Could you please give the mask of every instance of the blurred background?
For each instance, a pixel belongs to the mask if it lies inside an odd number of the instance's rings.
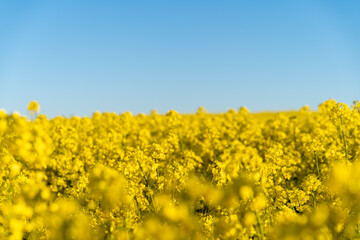
[[[28,103],[32,100],[39,101],[42,112],[50,117],[59,116],[90,116],[94,111],[148,113],[155,108],[162,114],[173,108],[182,113],[193,113],[202,105],[210,112],[224,112],[231,108],[248,107],[251,112],[300,109],[305,103],[315,110],[321,102],[331,98],[350,105],[355,100],[360,100],[360,1],[225,1],[199,0],[167,1],[14,1],[6,0],[0,2],[0,107],[9,113],[16,111],[26,115]]]

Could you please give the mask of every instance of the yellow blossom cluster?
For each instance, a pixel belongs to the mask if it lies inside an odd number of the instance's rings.
[[[152,239],[174,240],[191,239],[260,239],[310,240],[321,239],[360,239],[360,103],[355,101],[352,107],[329,99],[320,105],[317,111],[312,111],[306,106],[295,112],[266,113],[254,114],[244,107],[221,114],[211,114],[201,107],[196,114],[180,114],[173,110],[164,115],[154,111],[148,115],[140,114],[135,116],[128,112],[121,114],[96,112],[90,117],[57,117],[50,119],[39,113],[39,104],[34,101],[29,104],[30,119],[17,113],[9,114],[0,110],[0,239],[21,240],[30,239],[79,240],[104,239],[108,240],[123,239],[133,240]]]

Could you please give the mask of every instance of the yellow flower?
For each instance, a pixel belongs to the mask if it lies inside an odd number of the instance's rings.
[[[237,114],[233,109],[223,114],[211,114],[200,108],[197,114],[181,114],[172,110],[165,115],[158,113],[134,115],[128,113],[120,114],[95,112],[91,117],[57,117],[50,120],[43,114],[31,121],[17,113],[9,115],[0,109],[0,239],[157,239],[161,240],[200,239],[358,239],[360,231],[360,106],[357,101],[352,108],[332,100],[320,104],[318,111],[311,111],[306,107],[297,112],[265,113],[251,113],[245,108],[241,108]],[[31,116],[39,112],[39,104],[33,100],[28,107]]]
[[[41,111],[40,110],[40,106],[37,101],[31,101],[28,106],[27,109],[29,112],[30,110],[30,114],[33,115],[37,112]]]

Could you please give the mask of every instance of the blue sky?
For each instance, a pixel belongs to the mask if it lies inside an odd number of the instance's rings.
[[[298,109],[306,104],[315,110],[321,102],[331,98],[350,104],[360,97],[360,1],[238,1],[188,0],[176,1],[17,1],[5,0],[0,2],[0,107],[8,112],[17,111],[25,115],[27,104],[32,100],[37,100],[41,106],[41,112],[50,116],[91,115],[94,111],[148,113],[154,108],[163,113],[171,109],[184,113],[195,112],[199,106],[203,106],[210,112],[224,112],[231,108],[246,106],[253,112],[261,111]]]

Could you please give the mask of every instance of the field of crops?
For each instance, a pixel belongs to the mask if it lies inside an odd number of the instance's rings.
[[[223,114],[209,114],[201,107],[196,114],[182,115],[170,110],[165,116],[155,112],[135,116],[127,112],[119,115],[114,113],[95,113],[90,117],[58,117],[51,119],[37,112],[39,104],[32,102],[28,107],[31,118],[0,111],[0,239],[82,239],[86,240],[95,239],[262,239],[360,239],[360,141],[360,103],[356,102],[352,107],[330,100],[320,105],[316,112],[304,107],[297,112],[285,113],[251,114],[246,108],[231,110]]]

